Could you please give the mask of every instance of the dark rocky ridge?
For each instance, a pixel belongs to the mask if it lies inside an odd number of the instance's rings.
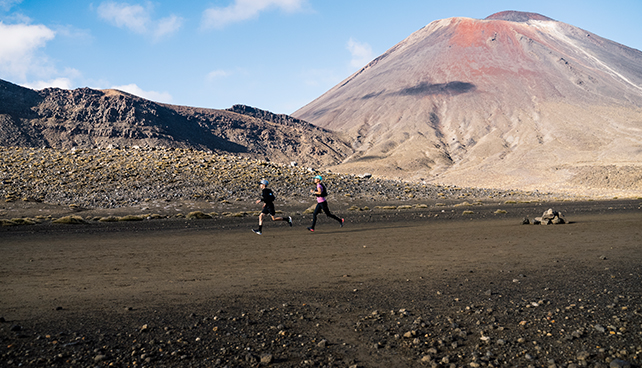
[[[24,147],[49,147],[61,149],[78,148],[102,148],[110,146],[128,146],[178,148],[190,148],[221,153],[229,153],[287,163],[294,161],[304,164],[312,165],[337,164],[352,150],[330,132],[300,120],[240,105],[227,110],[219,110],[178,106],[157,103],[129,94],[113,90],[102,91],[85,88],[70,90],[51,88],[35,91],[15,85],[5,81],[0,81],[0,145]]]

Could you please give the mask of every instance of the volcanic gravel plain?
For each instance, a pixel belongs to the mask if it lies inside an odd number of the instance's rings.
[[[312,179],[319,171],[309,168],[187,150],[133,149],[60,151],[48,149],[3,148],[0,157],[0,220],[0,367],[528,367],[640,367],[642,360],[642,198],[594,199],[549,193],[458,188],[322,172],[328,184],[330,209],[347,221],[343,228],[321,215],[315,233],[309,233]],[[260,206],[256,204],[259,179],[266,178],[276,193],[278,215],[293,216],[294,226],[268,220],[260,237],[252,232]],[[561,212],[565,225],[524,225],[550,208]]]

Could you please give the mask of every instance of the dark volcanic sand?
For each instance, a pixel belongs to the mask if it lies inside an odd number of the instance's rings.
[[[222,218],[211,220],[164,219],[130,223],[50,224],[0,228],[0,342],[0,366],[75,367],[259,367],[478,367],[482,366],[589,367],[639,366],[642,362],[642,213],[639,200],[605,202],[572,202],[354,212],[338,207],[332,209],[348,220],[342,229],[322,216],[314,234],[305,231],[311,216],[295,215],[295,227],[267,221],[261,237],[250,232],[257,218]],[[549,207],[562,211],[570,224],[545,226],[521,225],[522,218],[540,216]],[[472,210],[475,215],[462,215],[463,210]],[[500,207],[506,214],[493,213]]]

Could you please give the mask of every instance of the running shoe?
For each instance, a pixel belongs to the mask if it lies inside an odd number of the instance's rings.
[[[292,218],[290,217],[288,217],[288,223],[291,228],[293,225]]]
[[[311,231],[309,232],[314,232],[314,228],[310,227],[307,228],[307,230]]]
[[[342,218],[341,221],[340,227],[343,227],[344,225],[345,219]]]
[[[253,232],[258,235],[262,235],[262,232],[256,229],[252,229]]]

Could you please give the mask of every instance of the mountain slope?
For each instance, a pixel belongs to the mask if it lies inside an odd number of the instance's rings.
[[[423,179],[456,185],[553,189],[577,184],[572,180],[580,171],[587,176],[586,166],[601,169],[610,165],[639,167],[642,163],[642,52],[613,42],[581,29],[534,13],[501,12],[484,19],[454,18],[435,21],[410,36],[317,99],[292,115],[318,126],[344,133],[356,152],[336,169],[347,171],[367,170],[386,176]],[[635,185],[642,190],[642,180]]]
[[[239,105],[227,110],[218,110],[158,104],[117,90],[95,90],[83,88],[70,91],[53,88],[35,91],[0,80],[0,145],[9,146],[71,148],[76,147],[106,147],[110,145],[152,147],[170,147],[191,148],[263,158],[284,163],[293,161],[315,167],[338,163],[352,150],[331,132],[285,115],[278,115],[249,107]]]

